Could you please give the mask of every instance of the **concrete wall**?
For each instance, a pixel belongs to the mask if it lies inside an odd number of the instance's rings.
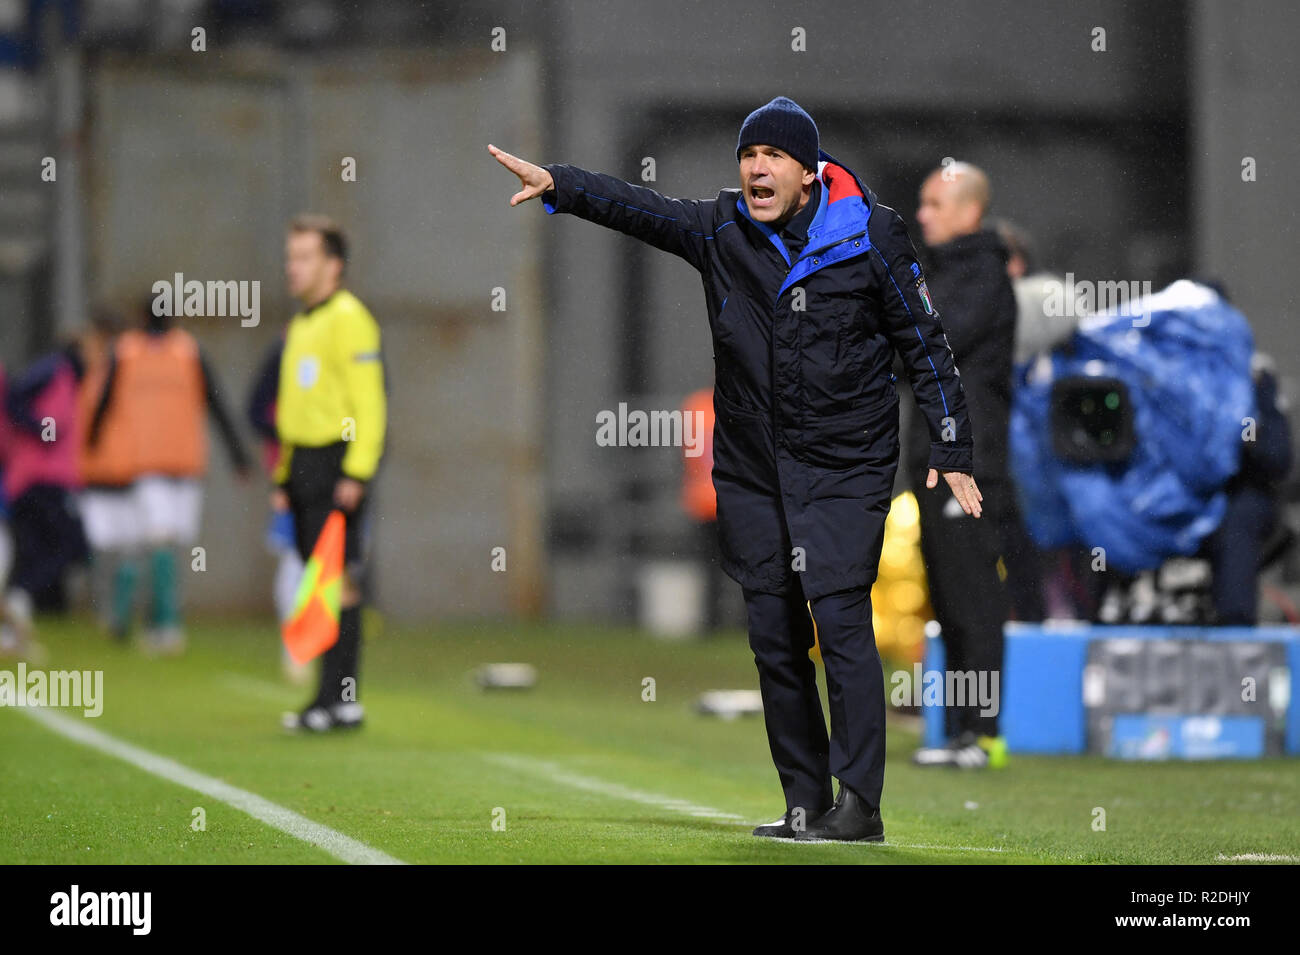
[[[1300,343],[1294,331],[1300,312],[1297,301],[1294,259],[1300,240],[1295,209],[1300,208],[1300,127],[1295,99],[1300,91],[1300,63],[1296,59],[1297,29],[1281,27],[1278,6],[1259,0],[1230,4],[1196,2],[1192,64],[1193,140],[1188,159],[1193,173],[1194,248],[1198,272],[1221,277],[1234,301],[1250,319],[1256,331],[1257,345],[1275,356],[1294,397],[1300,384]],[[1255,159],[1255,182],[1242,181],[1244,158]],[[1294,20],[1294,11],[1281,15]]]
[[[293,311],[282,283],[284,224],[303,208],[329,212],[346,224],[354,251],[348,283],[380,321],[391,395],[387,462],[376,485],[375,542],[379,605],[405,619],[536,611],[541,602],[540,295],[538,220],[507,206],[509,179],[486,151],[486,142],[508,135],[520,152],[535,152],[539,135],[538,57],[519,48],[509,56],[434,51],[311,58],[303,62],[230,57],[199,70],[186,58],[143,66],[111,60],[95,76],[91,235],[95,295],[121,304],[138,301],[156,280],[181,272],[188,277],[261,281],[263,318],[257,328],[242,328],[236,318],[185,319],[208,351],[242,421],[244,396],[262,355]],[[217,449],[203,526],[209,570],[189,580],[190,607],[228,612],[269,607],[269,564],[261,542],[267,513],[263,481],[237,487]],[[491,550],[506,547],[507,573],[490,571]],[[344,156],[356,158],[357,182],[343,182],[340,167]],[[507,310],[491,310],[492,289],[506,289]]]

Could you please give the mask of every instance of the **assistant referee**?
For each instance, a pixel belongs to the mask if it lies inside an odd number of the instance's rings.
[[[367,308],[341,284],[349,250],[343,232],[331,218],[317,215],[300,215],[289,224],[286,246],[286,276],[290,293],[303,307],[290,321],[282,354],[276,409],[276,429],[282,448],[273,479],[272,507],[292,510],[298,552],[306,562],[331,510],[342,509],[346,518],[345,560],[338,641],[323,654],[318,694],[301,712],[284,714],[285,728],[321,731],[360,726],[364,713],[357,695],[361,633],[363,523],[369,487],[383,455],[387,411],[379,326]]]

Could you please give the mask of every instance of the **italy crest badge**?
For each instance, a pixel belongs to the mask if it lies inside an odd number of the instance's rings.
[[[927,314],[931,315],[935,315],[935,309],[928,291],[924,278],[918,278],[917,285],[917,291]]]

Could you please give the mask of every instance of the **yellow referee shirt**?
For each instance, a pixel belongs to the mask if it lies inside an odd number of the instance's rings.
[[[273,480],[282,486],[288,479],[293,447],[322,447],[342,441],[349,442],[341,465],[344,475],[364,482],[373,477],[383,451],[386,425],[386,401],[378,324],[363,304],[348,291],[342,288],[321,303],[296,314],[290,321],[281,362],[276,411],[276,429],[283,449]]]

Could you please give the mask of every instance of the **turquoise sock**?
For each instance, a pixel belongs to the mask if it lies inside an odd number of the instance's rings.
[[[174,553],[170,547],[162,547],[153,551],[151,556],[152,574],[152,625],[157,628],[179,625],[179,608],[177,598],[177,585]]]
[[[138,570],[135,559],[132,555],[121,554],[113,575],[110,624],[114,633],[124,635],[129,632],[133,614],[133,602]]]

